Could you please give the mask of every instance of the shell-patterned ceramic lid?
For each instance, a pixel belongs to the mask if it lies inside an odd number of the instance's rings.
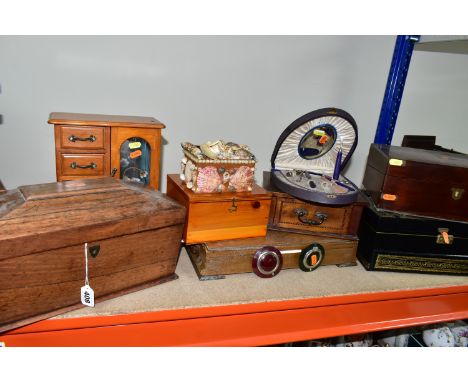
[[[352,116],[343,110],[335,108],[324,108],[306,114],[292,122],[282,133],[277,142],[271,158],[272,169],[285,170],[283,169],[310,170],[331,174],[333,172],[338,152],[341,147],[342,155],[341,169],[344,169],[355,149],[358,140],[357,125]]]

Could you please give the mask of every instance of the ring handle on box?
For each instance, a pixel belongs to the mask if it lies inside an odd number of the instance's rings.
[[[320,225],[328,218],[327,214],[321,212],[317,212],[316,211],[315,216],[318,220],[308,219],[304,217],[309,213],[306,209],[298,208],[300,209],[295,209],[294,212],[298,218],[299,221],[304,224],[311,225]]]

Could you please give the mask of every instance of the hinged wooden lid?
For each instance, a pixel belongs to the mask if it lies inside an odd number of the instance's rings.
[[[468,168],[468,155],[460,153],[455,153],[432,150],[428,150],[417,148],[405,147],[386,145],[381,145],[372,143],[370,150],[372,152],[380,153],[390,165],[404,166],[409,162],[413,162],[422,164],[439,165],[451,167],[457,167]]]
[[[19,188],[0,195],[0,260],[97,240],[144,231],[177,224],[183,224],[185,217],[185,208],[159,192],[150,189],[133,186],[111,178],[91,179],[18,187]]]
[[[300,250],[313,243],[327,244],[331,242],[336,242],[336,238],[312,235],[308,234],[307,235],[296,233],[285,232],[272,230],[268,230],[266,237],[257,237],[242,239],[225,240],[219,241],[208,242],[201,244],[208,251],[238,251],[240,252],[252,250],[254,251],[264,246],[272,246],[276,247],[280,250]],[[357,240],[357,237],[349,237],[345,240]]]
[[[130,127],[145,128],[152,128],[161,129],[166,126],[156,119],[152,117],[133,116],[115,115],[89,114],[75,113],[52,112],[47,123],[56,125],[59,124],[83,126],[93,125],[94,126]]]

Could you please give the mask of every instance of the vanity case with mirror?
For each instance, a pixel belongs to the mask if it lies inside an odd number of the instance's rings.
[[[286,128],[277,141],[271,160],[272,170],[263,174],[263,187],[273,193],[269,224],[270,229],[302,233],[310,233],[337,236],[349,236],[356,237],[363,208],[367,203],[356,186],[348,179],[341,174],[357,145],[358,135],[356,122],[347,112],[334,108],[326,108],[311,112],[297,119]]]
[[[352,182],[341,174],[349,161],[356,147],[358,139],[357,126],[352,116],[343,110],[334,108],[324,108],[309,113],[297,119],[287,127],[278,139],[271,158],[271,181],[278,189],[302,200],[330,205],[343,205],[355,202],[358,198],[359,190]]]
[[[50,114],[48,124],[54,124],[56,156],[56,173],[57,181],[87,178],[97,178],[110,176],[130,182],[159,189],[160,175],[161,140],[161,130],[166,127],[153,117],[68,113],[54,113]]]

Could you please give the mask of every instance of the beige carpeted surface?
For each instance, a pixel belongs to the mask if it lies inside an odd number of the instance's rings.
[[[449,286],[468,285],[468,276],[453,276],[409,274],[390,272],[368,272],[361,265],[343,268],[332,266],[323,266],[310,273],[306,273],[299,270],[282,270],[276,277],[269,279],[262,279],[252,274],[232,275],[220,280],[199,281],[184,248],[181,253],[176,272],[180,279],[96,304],[95,308],[84,308],[54,317],[59,318],[111,315],[186,308],[286,300],[293,299],[399,290]]]

